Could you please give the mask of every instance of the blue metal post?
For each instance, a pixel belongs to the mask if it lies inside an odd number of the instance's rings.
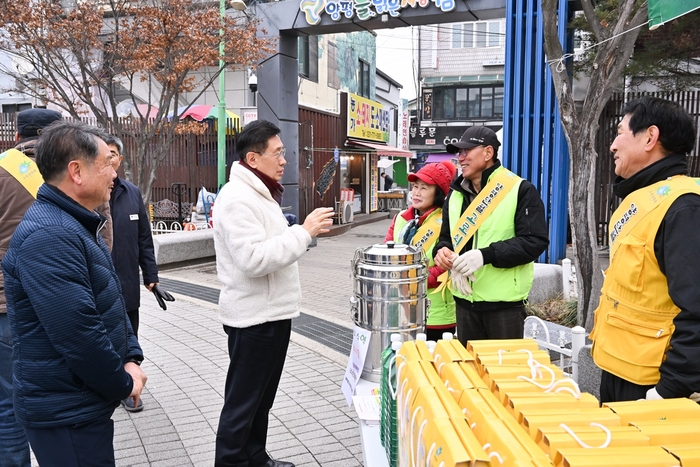
[[[512,167],[512,149],[514,146],[512,138],[513,116],[513,90],[515,71],[515,38],[513,25],[516,21],[515,9],[515,1],[508,1],[506,4],[506,12],[505,61],[504,72],[505,76],[504,83],[503,139],[502,144],[501,158],[503,165],[509,168]]]
[[[506,53],[504,99],[504,141],[503,162],[505,166],[532,182],[540,191],[550,229],[550,248],[539,260],[555,263],[565,256],[567,226],[568,152],[557,108],[551,75],[545,60],[543,34],[540,4],[538,0],[514,0],[506,3]],[[569,18],[567,0],[559,0],[560,17],[567,19],[559,22],[559,36],[567,51],[571,49],[571,42],[566,42],[566,26]]]
[[[542,140],[541,136],[543,132],[544,106],[543,91],[545,67],[541,66],[534,66],[534,97],[532,117],[532,131],[533,137],[530,142],[530,153],[539,155],[542,151]],[[547,189],[551,175],[545,173],[545,165],[540,163],[537,158],[532,157],[530,161],[531,169],[533,174],[537,174],[537,178],[533,177],[531,180],[540,192],[545,206],[549,206],[549,190]],[[534,44],[543,44],[543,33],[540,9],[536,6],[533,13],[534,16],[533,21],[536,26],[534,38]],[[544,63],[544,52],[543,47],[536,47],[534,55],[534,64],[540,64]]]
[[[520,173],[521,162],[524,155],[522,151],[522,131],[521,133],[523,114],[522,106],[523,92],[523,62],[525,58],[526,51],[522,39],[524,34],[523,30],[525,26],[523,15],[524,0],[515,0],[517,10],[514,19],[514,40],[513,45],[515,45],[515,66],[513,69],[515,72],[515,81],[512,87],[513,111],[512,117],[513,121],[512,129],[513,133],[512,138],[515,143],[511,147],[512,160],[510,169],[516,173]]]
[[[524,7],[525,12],[524,17],[525,35],[525,51],[531,53],[523,53],[523,103],[522,101],[523,108],[521,121],[522,133],[521,141],[524,143],[521,147],[527,147],[527,142],[535,139],[539,139],[541,135],[532,135],[532,120],[539,117],[533,114],[533,106],[535,98],[532,92],[533,76],[533,66],[539,66],[530,59],[525,59],[528,55],[532,56],[532,51],[534,51],[533,38],[536,23],[533,20],[534,0],[526,0]],[[520,175],[529,180],[539,189],[539,167],[531,171],[531,164],[528,163],[528,159],[523,158],[520,165]],[[539,151],[533,151],[529,159],[535,159]]]

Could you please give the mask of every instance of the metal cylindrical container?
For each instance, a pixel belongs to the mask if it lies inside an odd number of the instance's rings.
[[[390,333],[401,333],[403,340],[415,339],[415,333],[424,331],[426,318],[429,305],[427,294],[428,263],[420,248],[389,242],[385,244],[379,244],[358,248],[352,261],[353,287],[353,294],[351,298],[352,318],[356,325],[371,332],[370,343],[361,377],[373,381],[380,381],[382,368],[381,359],[382,350],[390,345]]]

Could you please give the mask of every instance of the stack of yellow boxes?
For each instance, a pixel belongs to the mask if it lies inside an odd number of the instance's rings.
[[[700,406],[689,399],[611,403],[601,406],[594,396],[580,392],[577,385],[550,362],[548,352],[539,350],[536,342],[530,339],[471,341],[466,349],[456,340],[440,340],[432,353],[423,341],[405,341],[398,353],[396,375],[399,453],[399,466],[404,467],[528,466],[582,467],[595,466],[660,466],[700,467]]]

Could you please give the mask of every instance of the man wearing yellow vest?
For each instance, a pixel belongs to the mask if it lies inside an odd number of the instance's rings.
[[[602,369],[600,393],[601,402],[684,397],[696,397],[700,391],[700,272],[700,180],[689,178],[686,156],[695,146],[696,132],[692,118],[677,104],[659,98],[645,97],[626,104],[616,137],[611,146],[617,178],[614,187],[615,194],[623,199],[609,223],[610,266],[607,271],[592,333],[594,362]]]
[[[16,150],[25,154],[7,152],[0,155],[0,202],[2,206],[0,213],[0,261],[5,256],[11,237],[26,211],[35,200],[37,185],[33,190],[24,181],[31,185],[33,181],[24,177],[32,174],[33,161],[29,161],[28,157],[34,158],[34,146],[42,129],[51,123],[62,118],[60,112],[44,109],[28,109],[17,114]],[[1,465],[11,467],[30,467],[29,445],[23,429],[15,419],[12,398],[13,389],[12,370],[12,340],[7,315],[6,300],[4,292],[4,276],[0,269],[0,453]],[[33,174],[38,176],[38,183],[44,182],[36,169]]]
[[[535,187],[503,167],[496,157],[500,142],[492,130],[482,125],[466,129],[459,142],[446,145],[447,152],[457,154],[462,173],[451,185],[452,190],[443,207],[443,219],[439,241],[433,251],[435,264],[450,272],[452,292],[456,303],[457,335],[463,344],[470,340],[487,339],[522,338],[525,313],[525,303],[534,279],[534,261],[548,246],[548,228],[545,220],[543,203]]]

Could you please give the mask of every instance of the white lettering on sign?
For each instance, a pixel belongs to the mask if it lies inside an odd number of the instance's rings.
[[[407,1],[393,0],[301,0],[299,9],[304,13],[307,23],[314,26],[321,22],[321,16],[324,12],[330,16],[332,20],[337,21],[344,17],[348,19],[355,17],[362,21],[368,20],[378,15],[388,14],[393,17],[399,17],[401,8],[415,7],[427,8],[433,2],[442,12],[449,12],[455,9],[455,0],[411,0]]]

